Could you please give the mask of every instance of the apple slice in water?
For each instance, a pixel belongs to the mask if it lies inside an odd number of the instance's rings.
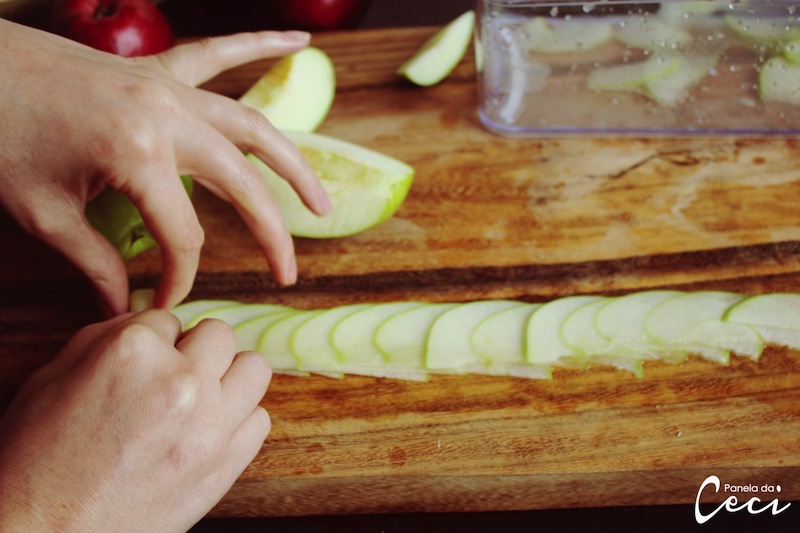
[[[598,68],[592,71],[587,80],[587,84],[590,89],[608,91],[622,91],[643,92],[643,87],[648,83],[664,78],[677,70],[681,63],[680,57],[669,55],[659,55],[651,55],[647,60],[632,63]]]
[[[531,315],[539,308],[541,304],[526,304],[521,302],[517,305],[497,312],[482,320],[474,329],[471,336],[472,349],[489,361],[489,365],[484,372],[491,375],[505,375],[537,379],[551,379],[552,375],[550,365],[530,365],[526,358],[526,327]]]
[[[326,118],[334,100],[336,83],[333,63],[325,52],[315,47],[308,47],[285,57],[280,60],[249,89],[239,100],[243,104],[258,110],[279,130],[313,132]]]
[[[721,291],[701,291],[686,294],[667,300],[653,308],[646,318],[646,330],[655,341],[668,347],[695,353],[706,359],[725,364],[729,363],[730,351],[756,360],[763,350],[763,340],[753,328],[748,325],[722,321],[729,308],[743,300],[743,295]]]
[[[766,16],[729,13],[724,18],[725,22],[730,29],[745,41],[760,50],[765,49],[779,52],[783,46],[792,41],[800,40],[800,24],[794,16]]]
[[[388,319],[378,327],[375,337],[375,343],[387,359],[387,366],[392,369],[425,371],[429,370],[426,364],[426,351],[428,335],[434,321],[443,313],[457,306],[457,304],[445,303],[428,304],[401,312]]]
[[[800,295],[789,293],[776,293],[755,296],[745,299],[728,310],[723,319],[727,322],[744,324],[754,328],[767,343],[790,347],[796,350],[800,350]]]
[[[502,300],[485,300],[460,304],[440,315],[433,323],[427,338],[426,355],[426,367],[432,371],[442,371],[456,373],[483,372],[489,364],[488,360],[472,349],[471,333],[483,320],[499,311],[517,306],[517,302]]]
[[[766,102],[775,102],[796,105],[800,105],[800,64],[792,63],[782,57],[773,57],[762,66],[759,75],[759,94],[761,99]]]
[[[691,34],[677,22],[670,19],[649,15],[626,17],[623,22],[619,23],[615,29],[615,38],[630,47],[652,50],[665,49],[677,49],[690,43],[692,39]]]
[[[421,302],[391,302],[369,306],[341,319],[334,327],[331,334],[331,340],[334,347],[339,353],[344,368],[352,368],[359,369],[361,373],[378,376],[417,381],[425,381],[429,377],[425,370],[400,370],[387,368],[389,362],[384,354],[378,347],[375,341],[378,328],[387,320],[400,313],[426,305]]]
[[[392,216],[406,198],[414,177],[414,169],[399,160],[354,144],[314,133],[285,132],[312,166],[331,200],[332,210],[328,215],[321,217],[316,215],[305,206],[287,181],[280,177],[252,154],[248,156],[259,169],[281,210],[290,233],[296,236],[316,238],[330,238],[347,236],[362,232],[380,224]]]
[[[618,358],[641,359],[658,359],[671,363],[679,363],[684,361],[689,354],[683,350],[669,349],[660,343],[656,343],[646,330],[646,318],[656,306],[666,301],[686,294],[680,291],[666,290],[652,290],[632,293],[613,299],[598,312],[596,319],[596,326],[600,334],[612,340],[608,350]]]
[[[432,86],[444,80],[455,68],[464,56],[473,37],[475,22],[475,12],[470,10],[458,17],[427,40],[415,54],[398,68],[398,74],[421,86]]]
[[[783,54],[786,59],[790,62],[794,64],[800,64],[800,38],[799,38],[786,44],[783,49]]]
[[[564,297],[545,303],[532,314],[526,326],[526,358],[529,363],[536,365],[552,365],[573,368],[584,368],[588,362],[587,357],[565,343],[561,335],[562,326],[567,317],[584,305],[604,299],[600,296],[586,295]]]
[[[597,20],[588,21],[555,19],[549,22],[545,17],[536,17],[521,27],[522,35],[525,35],[528,51],[550,54],[555,53],[575,53],[591,49],[611,41],[614,35],[614,31],[611,24]]]
[[[659,78],[651,80],[645,83],[642,92],[664,107],[675,107],[683,102],[687,97],[692,89],[717,65],[719,56],[715,54],[688,54],[679,57],[680,62],[677,68],[672,72]]]

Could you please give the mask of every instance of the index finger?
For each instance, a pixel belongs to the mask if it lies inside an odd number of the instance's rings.
[[[222,37],[208,38],[192,43],[177,46],[161,54],[149,58],[157,61],[180,81],[192,86],[198,85],[231,68],[257,60],[282,56],[299,50],[307,46],[311,38],[307,32],[293,31],[282,32],[268,31],[251,33],[241,33]]]

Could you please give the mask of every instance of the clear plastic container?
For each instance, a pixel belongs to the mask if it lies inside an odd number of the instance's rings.
[[[646,135],[721,134],[719,133],[800,135],[800,2],[783,0],[707,0],[646,2],[626,0],[558,1],[478,0],[476,42],[480,121],[490,131],[506,136]]]

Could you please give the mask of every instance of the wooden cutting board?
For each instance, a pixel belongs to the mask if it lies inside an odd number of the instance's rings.
[[[800,279],[800,151],[797,140],[781,138],[608,139],[512,140],[486,133],[476,119],[475,65],[469,56],[446,82],[433,88],[417,88],[400,81],[394,71],[434,29],[416,28],[316,35],[313,43],[329,53],[337,68],[338,90],[332,113],[319,131],[402,158],[416,168],[416,182],[396,218],[364,234],[335,241],[296,240],[300,277],[297,287],[282,290],[272,281],[251,237],[230,206],[199,190],[195,200],[207,241],[192,297],[280,303],[304,308],[407,299],[450,302],[499,297],[539,302],[569,294],[618,294],[650,288],[725,289],[751,294],[798,290]],[[758,363],[737,359],[726,367],[694,359],[682,365],[648,364],[643,380],[615,370],[557,371],[552,382],[477,376],[439,376],[424,384],[350,376],[343,380],[276,376],[263,402],[272,415],[273,431],[256,459],[212,514],[240,516],[419,511],[468,511],[693,502],[704,479],[715,474],[726,484],[782,485],[781,500],[800,499],[800,353],[770,347]],[[78,278],[61,274],[55,256],[5,222],[2,227],[3,250],[19,250],[0,269],[0,389],[7,400],[25,375],[46,360],[77,327],[97,317],[87,288]],[[210,82],[206,88],[238,98],[271,64],[266,61],[235,69]],[[160,270],[156,251],[137,257],[129,266],[135,286],[151,286]],[[731,493],[705,491],[703,501],[721,501]]]

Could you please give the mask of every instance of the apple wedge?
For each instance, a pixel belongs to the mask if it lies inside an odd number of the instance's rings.
[[[397,73],[415,84],[422,86],[433,86],[445,79],[455,68],[465,55],[473,36],[475,23],[475,12],[471,10],[464,13],[429,38],[416,53],[398,68]]]
[[[281,210],[290,233],[296,236],[315,238],[327,238],[342,237],[362,232],[380,224],[392,216],[405,200],[414,178],[414,169],[405,163],[388,156],[348,142],[313,133],[285,132],[312,166],[329,196],[333,209],[327,216],[320,217],[311,212],[301,201],[290,184],[252,154],[247,156],[260,171]]]
[[[592,49],[611,41],[614,35],[613,26],[609,23],[596,20],[589,21],[560,19],[549,21],[544,17],[536,17],[522,26],[521,30],[526,39],[526,47],[529,51],[548,54],[563,53],[575,53]]]
[[[773,102],[800,105],[800,64],[790,62],[782,57],[773,57],[762,66],[759,74],[758,85],[760,98],[765,102]]]
[[[333,63],[325,52],[315,47],[307,47],[280,60],[257,81],[239,100],[243,104],[258,110],[279,130],[310,132],[315,131],[328,115],[335,96],[336,81]]]

